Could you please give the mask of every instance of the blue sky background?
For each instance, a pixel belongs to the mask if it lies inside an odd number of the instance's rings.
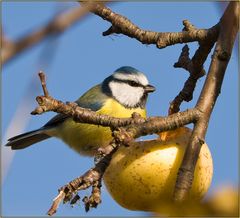
[[[183,45],[176,45],[160,50],[152,45],[143,45],[137,41],[122,35],[104,37],[100,34],[110,27],[109,23],[94,15],[90,15],[56,39],[46,40],[2,67],[2,136],[4,136],[11,120],[23,97],[28,93],[28,109],[20,117],[31,117],[30,121],[24,131],[35,129],[44,124],[55,113],[49,113],[39,116],[31,116],[30,112],[36,107],[35,96],[43,93],[38,80],[37,73],[40,69],[46,71],[48,89],[53,97],[66,101],[73,101],[94,85],[100,82],[117,68],[124,65],[130,65],[146,73],[151,83],[156,86],[157,91],[150,96],[147,107],[149,116],[158,115],[163,116],[167,114],[169,103],[176,95],[182,87],[188,75],[184,70],[173,68],[173,64],[177,61]],[[57,139],[50,139],[23,150],[17,151],[4,181],[2,189],[2,213],[6,216],[45,215],[57,193],[57,189],[72,179],[80,175],[93,166],[93,159],[85,157],[81,157]],[[238,185],[238,60],[238,56],[235,48],[228,66],[221,93],[218,99],[211,118],[206,139],[212,153],[214,164],[214,173],[210,192],[219,185],[229,183]],[[221,15],[215,2],[194,3],[188,2],[173,2],[137,3],[130,2],[126,3],[116,3],[109,5],[113,10],[125,16],[142,28],[157,31],[182,31],[182,20],[187,19],[200,28],[207,28],[217,23]],[[78,3],[59,3],[53,2],[29,3],[3,2],[2,7],[2,21],[5,34],[12,39],[16,39],[23,35],[28,33],[47,23],[58,9],[78,6]],[[103,186],[102,193],[102,205],[86,214],[82,206],[72,208],[68,205],[61,205],[56,215],[90,216],[97,215],[146,215],[142,212],[129,211],[117,205],[111,198]],[[195,104],[205,78],[201,78],[197,85],[193,101],[182,105],[182,110],[193,107]],[[198,43],[189,44],[191,56],[193,55]],[[27,88],[32,80],[38,82],[34,84],[39,91]],[[205,64],[205,69],[209,70],[210,57]],[[43,63],[50,60],[50,64]],[[2,144],[6,144],[5,138]],[[90,190],[84,193],[90,194]]]

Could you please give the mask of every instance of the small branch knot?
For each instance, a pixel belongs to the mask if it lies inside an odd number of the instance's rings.
[[[139,113],[135,112],[133,112],[131,118],[132,116],[133,122],[134,123],[139,124],[145,122],[146,120],[146,119],[142,117]]]
[[[165,39],[164,40],[160,34],[159,35],[158,40],[156,42],[156,47],[160,49],[162,49],[166,47],[167,47],[167,43]]]
[[[191,61],[189,57],[189,48],[187,44],[182,48],[182,51],[177,62],[174,65],[175,68],[182,68],[188,71],[189,67],[189,65]],[[189,73],[191,73],[190,71]]]
[[[41,107],[44,103],[44,96],[38,96],[37,95],[36,100]]]
[[[196,27],[190,23],[191,22],[187,20],[183,20],[183,24],[184,26],[183,31],[191,31],[196,30]]]
[[[133,137],[123,128],[119,127],[121,128],[116,129],[118,130],[113,131],[113,136],[117,143],[122,144],[126,146],[129,146],[129,143],[133,141]]]
[[[230,58],[231,54],[230,53],[226,51],[221,51],[223,52],[219,52],[217,55],[217,57],[220,59],[218,60],[224,61],[228,61]]]
[[[71,201],[70,204],[71,205],[73,206],[74,205],[80,200],[80,196],[77,194],[76,194]]]
[[[198,138],[199,142],[201,146],[205,143],[204,139]]]
[[[118,28],[114,26],[109,26],[111,27],[102,33],[103,36],[107,36],[115,33],[117,34],[121,33],[121,30]]]

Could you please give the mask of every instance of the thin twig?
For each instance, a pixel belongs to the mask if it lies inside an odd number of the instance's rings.
[[[87,212],[90,208],[94,207],[98,207],[96,206],[101,203],[101,196],[100,198],[101,190],[100,192],[101,185],[101,181],[104,173],[111,160],[112,156],[116,151],[120,144],[116,143],[113,141],[109,146],[108,153],[103,154],[101,153],[102,156],[98,163],[95,166],[95,167],[89,170],[83,175],[71,181],[66,185],[62,187],[59,189],[59,193],[55,199],[54,198],[53,203],[51,207],[48,211],[48,215],[52,215],[56,212],[59,205],[62,201],[65,203],[70,202],[71,205],[75,204],[80,198],[77,193],[78,191],[86,189],[92,186],[92,192],[90,196],[91,197],[84,196],[83,201],[85,205],[85,209]]]
[[[182,68],[189,72],[189,76],[185,83],[183,88],[171,103],[169,109],[168,114],[172,114],[177,112],[180,111],[180,106],[183,101],[187,102],[191,101],[193,97],[193,93],[197,83],[198,79],[205,75],[205,71],[203,67],[203,65],[205,62],[217,38],[217,33],[216,36],[206,41],[200,43],[199,47],[196,51],[191,60],[189,57],[189,49],[187,45],[184,46],[181,53],[178,62],[174,63],[174,67],[178,68]],[[188,20],[184,20],[183,23],[184,27],[183,31],[193,31],[197,29],[194,25],[191,24]]]
[[[87,3],[82,7],[78,7],[66,12],[64,12],[56,16],[45,26],[28,35],[24,36],[15,42],[13,42],[4,48],[3,48],[1,52],[2,64],[4,64],[11,60],[22,52],[31,47],[32,47],[50,35],[59,34],[63,32],[69,27],[76,23],[78,21],[85,15],[88,13],[89,9],[94,3]]]
[[[93,182],[92,188],[92,192],[90,196],[90,197],[85,196],[83,199],[83,201],[85,205],[85,211],[87,212],[92,208],[96,208],[101,202],[101,185],[102,187],[101,182],[102,178],[100,179],[94,183]]]
[[[51,207],[48,211],[47,213],[50,217],[51,216],[56,213],[57,210],[60,204],[63,200],[65,198],[65,194],[63,190],[61,190],[57,196],[55,196],[57,197],[53,199],[53,203]]]
[[[168,113],[169,115],[177,112],[180,111],[180,106],[183,101],[187,102],[191,101],[193,97],[193,93],[195,89],[198,79],[205,75],[205,71],[203,67],[204,62],[206,61],[207,57],[211,50],[215,42],[216,41],[212,40],[207,43],[203,43],[200,45],[192,59],[189,58],[189,49],[187,45],[184,46],[181,53],[178,62],[174,63],[174,67],[178,68],[182,68],[188,71],[190,75],[189,76],[184,85],[182,89],[172,102],[171,101],[169,109]]]
[[[42,87],[44,94],[44,96],[49,97],[49,95],[46,85],[46,77],[43,71],[40,71],[38,75],[39,75]]]

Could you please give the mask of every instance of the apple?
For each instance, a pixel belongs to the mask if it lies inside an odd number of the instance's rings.
[[[176,130],[164,132],[159,135],[159,139],[135,142],[128,147],[121,146],[115,153],[103,177],[105,185],[110,194],[115,201],[123,207],[131,210],[152,211],[164,202],[170,201],[172,197],[178,171],[187,145],[191,134],[191,129],[184,127],[182,127]],[[190,198],[194,200],[198,200],[202,198],[207,191],[211,183],[213,171],[213,164],[211,154],[207,145],[203,143],[195,169],[193,184],[190,193]]]

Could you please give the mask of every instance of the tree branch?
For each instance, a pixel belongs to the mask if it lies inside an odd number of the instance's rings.
[[[54,17],[54,19],[50,21],[47,25],[36,31],[30,34],[19,39],[18,41],[9,43],[8,42],[7,46],[3,46],[1,54],[1,58],[2,64],[6,63],[11,60],[22,52],[40,42],[48,36],[61,33],[74,24],[79,20],[85,15],[86,15],[93,4],[87,3],[82,7],[78,7],[66,12],[60,14]]]
[[[221,89],[222,84],[224,76],[231,54],[233,46],[239,27],[238,21],[239,17],[239,2],[230,2],[227,8],[220,21],[220,33],[216,45],[207,77],[203,88],[197,103],[196,106],[202,113],[202,115],[197,121],[194,126],[193,132],[188,146],[185,153],[177,178],[174,195],[173,197],[175,201],[182,201],[186,199],[192,184],[195,166],[197,161],[201,146],[204,142],[205,135],[207,130],[209,120],[216,101]]]
[[[177,63],[174,64],[174,67],[178,68],[182,68],[186,70],[190,73],[190,75],[186,81],[183,88],[175,98],[170,104],[169,110],[168,113],[171,114],[175,113],[179,111],[180,111],[180,106],[183,101],[187,102],[191,101],[193,97],[193,93],[195,89],[198,79],[205,75],[205,71],[203,67],[203,65],[205,62],[215,42],[215,39],[214,39],[207,41],[208,42],[201,43],[199,47],[195,53],[192,59],[189,58],[189,49],[187,45],[183,46],[182,52]]]
[[[56,213],[57,209],[62,201],[65,203],[70,202],[71,205],[75,204],[80,198],[78,194],[77,193],[78,191],[86,189],[92,186],[92,193],[90,197],[85,196],[83,199],[84,205],[85,203],[85,207],[86,213],[90,208],[94,207],[96,208],[99,203],[101,203],[100,191],[101,185],[101,181],[104,173],[111,160],[112,156],[117,149],[120,144],[116,144],[113,140],[108,147],[107,151],[104,155],[101,150],[101,158],[99,162],[95,165],[95,167],[89,170],[83,175],[77,178],[76,178],[64,186],[59,189],[59,193],[55,199],[53,201],[52,205],[48,211],[47,214],[51,216],[55,213]]]
[[[97,15],[111,23],[112,25],[107,31],[103,32],[103,37],[114,33],[119,34],[123,34],[130,37],[130,38],[134,38],[144,44],[155,44],[158,48],[162,48],[179,43],[184,43],[196,41],[203,42],[216,39],[218,34],[219,28],[219,24],[216,25],[208,29],[200,29],[192,28],[188,21],[184,21],[184,25],[188,27],[181,32],[158,32],[143,30],[136,25],[131,22],[130,20],[123,16],[114,12],[109,8],[108,8],[102,4],[98,3],[93,6],[90,10],[93,13]],[[86,3],[81,3],[84,4]]]

